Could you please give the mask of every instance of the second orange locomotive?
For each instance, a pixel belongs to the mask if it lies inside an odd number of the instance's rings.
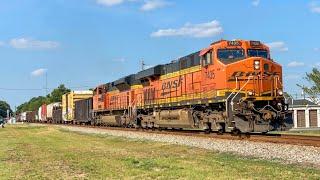
[[[239,40],[231,41],[221,40],[200,51],[181,58],[168,64],[156,66],[103,85],[96,87],[94,91],[93,104],[94,123],[115,126],[130,126],[148,128],[200,128],[208,131],[212,130],[222,132],[228,131],[239,132],[266,132],[279,127],[283,124],[286,107],[283,96],[282,67],[271,59],[269,48],[265,45],[258,41],[251,41]]]

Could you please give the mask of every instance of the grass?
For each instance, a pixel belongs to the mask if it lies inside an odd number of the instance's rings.
[[[296,135],[300,135],[315,136],[320,136],[320,130],[294,130],[290,131],[276,131],[271,133],[282,134]]]
[[[53,127],[20,125],[21,126],[8,126],[4,129],[0,129],[0,179],[319,179],[320,175],[320,170],[294,165],[284,165],[276,162],[260,160],[251,158],[245,158],[228,154],[222,154],[191,147],[171,145],[146,141],[136,141],[100,135],[92,135],[70,132]]]

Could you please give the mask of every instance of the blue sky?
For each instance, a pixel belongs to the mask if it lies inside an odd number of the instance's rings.
[[[13,107],[28,100],[32,97],[45,94],[45,71],[48,76],[48,87],[53,88],[62,83],[75,89],[83,89],[113,80],[139,70],[139,62],[142,58],[148,66],[167,62],[178,57],[191,53],[207,46],[212,42],[221,39],[242,39],[259,40],[272,46],[272,55],[275,60],[283,65],[286,91],[293,93],[301,93],[296,83],[303,83],[302,76],[312,68],[320,65],[320,1],[264,0],[226,0],[222,1],[200,0],[92,0],[0,0],[0,41],[1,75],[0,98],[9,102]]]

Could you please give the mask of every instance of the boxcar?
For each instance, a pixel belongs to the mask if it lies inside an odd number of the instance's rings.
[[[65,124],[66,123],[72,123],[75,118],[74,117],[75,106],[75,102],[81,100],[89,98],[92,98],[93,94],[93,91],[71,91],[71,92],[66,94],[62,96],[62,118]]]
[[[29,122],[35,122],[36,120],[36,111],[27,111],[26,114],[26,121]]]
[[[56,107],[60,107],[61,105],[61,103],[60,102],[56,102],[54,103],[48,104],[46,108],[47,108],[47,115],[46,113],[47,121],[49,122],[53,122],[53,109]]]
[[[44,122],[47,123],[47,105],[45,104],[44,103],[41,107],[40,115],[41,119],[40,117],[40,122]]]
[[[60,106],[55,106],[54,108],[53,106],[53,111],[52,115],[53,123],[57,123],[59,124],[63,122],[62,115],[62,107]]]
[[[75,123],[79,124],[84,123],[89,124],[87,123],[91,123],[92,119],[92,114],[93,102],[92,98],[88,98],[88,99],[79,100],[75,102]]]

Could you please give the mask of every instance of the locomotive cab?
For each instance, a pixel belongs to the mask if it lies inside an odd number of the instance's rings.
[[[225,95],[225,109],[228,120],[228,127],[234,129],[235,127],[242,132],[254,132],[252,131],[265,132],[274,129],[280,126],[279,119],[283,119],[284,113],[286,106],[284,102],[282,78],[282,67],[271,59],[269,48],[258,41],[244,41],[240,40],[230,41],[222,41],[211,44],[210,48],[205,49],[200,53],[201,59],[203,83],[203,91],[217,90],[217,94],[222,91]]]

